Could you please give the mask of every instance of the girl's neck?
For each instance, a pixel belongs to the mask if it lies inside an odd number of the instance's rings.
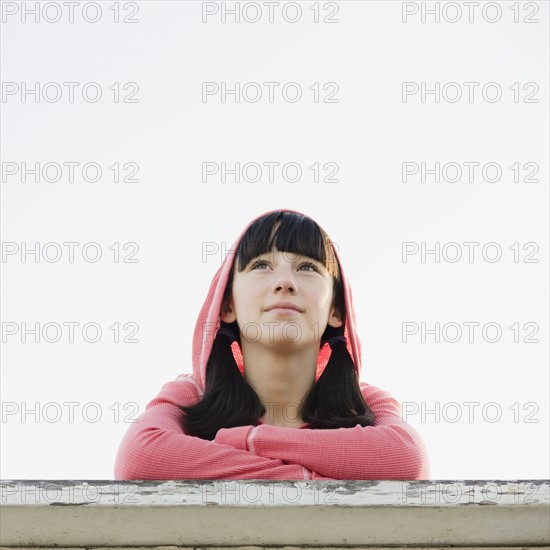
[[[260,419],[267,424],[296,428],[303,424],[300,414],[301,403],[315,382],[318,353],[318,349],[304,349],[293,354],[275,355],[271,351],[256,345],[248,349],[244,344],[243,353],[244,376],[247,382],[255,391],[267,411]]]

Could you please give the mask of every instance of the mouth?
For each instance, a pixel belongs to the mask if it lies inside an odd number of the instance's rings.
[[[303,310],[298,306],[294,304],[290,303],[276,303],[266,308],[266,311],[289,312],[303,313]]]
[[[295,309],[289,308],[276,307],[268,309],[267,312],[277,315],[284,315],[282,316],[291,315],[297,315],[302,313],[302,312]]]

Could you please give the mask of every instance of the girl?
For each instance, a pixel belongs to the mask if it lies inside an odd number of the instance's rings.
[[[193,374],[183,374],[166,384],[124,436],[115,461],[115,479],[277,479],[284,480],[311,479],[396,479],[417,480],[430,478],[427,451],[419,434],[401,419],[399,404],[389,393],[359,380],[361,365],[361,346],[356,332],[351,290],[328,235],[310,218],[292,209],[273,210],[249,222],[215,275],[195,326],[193,341]]]

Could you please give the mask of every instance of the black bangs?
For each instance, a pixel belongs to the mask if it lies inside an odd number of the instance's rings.
[[[339,272],[336,259],[333,251],[332,244],[324,231],[311,219],[296,213],[283,211],[277,211],[269,214],[255,221],[247,230],[238,244],[236,253],[239,272],[243,271],[252,259],[272,251],[275,247],[279,251],[307,256],[314,259],[323,264],[333,277],[339,278]],[[279,220],[280,224],[274,232],[273,229]]]

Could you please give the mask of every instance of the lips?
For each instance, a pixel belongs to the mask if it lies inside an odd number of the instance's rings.
[[[278,302],[271,305],[266,308],[266,311],[269,311],[273,309],[287,309],[296,311],[302,313],[303,309],[298,306],[297,305],[290,302]]]

